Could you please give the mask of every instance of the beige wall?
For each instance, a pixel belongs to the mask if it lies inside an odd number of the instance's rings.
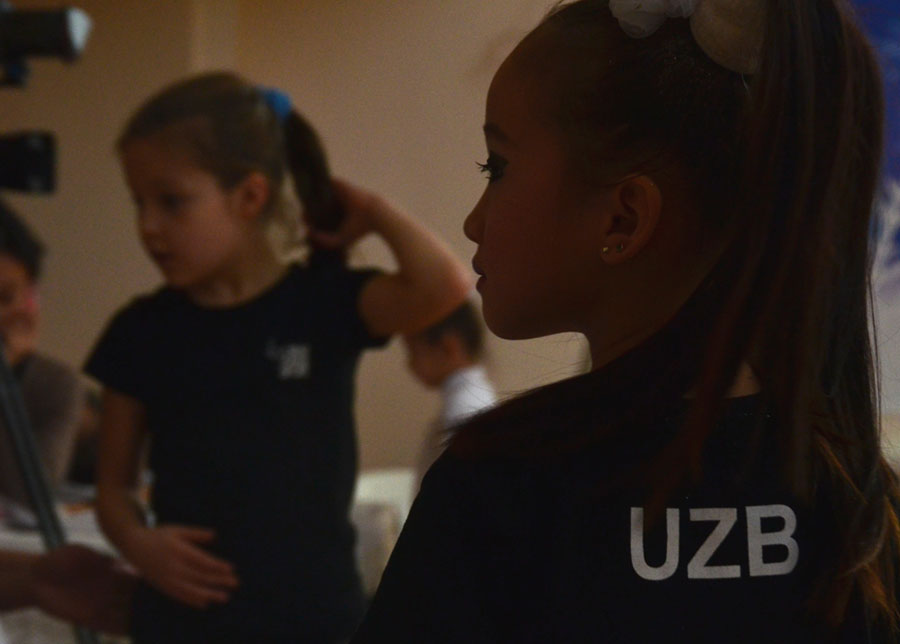
[[[9,197],[41,236],[49,249],[42,292],[44,319],[42,346],[48,351],[74,363],[80,363],[111,312],[131,296],[157,283],[155,270],[140,249],[133,227],[133,211],[114,153],[114,140],[125,118],[149,92],[185,73],[190,62],[191,22],[188,4],[179,0],[84,0],[78,4],[92,15],[96,25],[83,59],[71,66],[52,60],[33,63],[31,80],[25,90],[3,90],[0,131],[43,127],[56,131],[59,149],[58,192],[51,197]],[[15,3],[20,7],[47,7],[48,3],[33,0]]]
[[[148,0],[85,0],[77,3],[93,16],[97,25],[84,59],[70,67],[52,61],[36,64],[28,90],[4,92],[0,130],[45,126],[58,131],[61,148],[60,189],[54,197],[13,199],[51,248],[43,290],[45,317],[43,348],[63,358],[80,364],[109,315],[130,297],[158,283],[156,273],[141,252],[133,230],[133,213],[112,151],[116,133],[131,110],[152,91],[191,70],[230,67],[263,84],[284,88],[321,133],[336,172],[389,195],[443,236],[467,263],[474,247],[463,236],[460,224],[484,186],[474,164],[486,155],[480,133],[484,96],[494,69],[521,35],[541,17],[551,0]],[[368,355],[360,368],[358,413],[363,466],[412,464],[421,431],[437,408],[437,396],[420,388],[405,371],[403,351],[396,341],[386,350]],[[580,367],[582,342],[571,335],[537,341],[512,343],[490,340],[491,368],[503,392],[512,393],[567,375]],[[357,253],[359,260],[389,266],[389,257],[380,244],[366,241]],[[34,0],[16,3],[21,7],[50,5]]]

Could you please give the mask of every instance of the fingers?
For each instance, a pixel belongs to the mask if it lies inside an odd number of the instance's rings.
[[[207,586],[228,589],[234,589],[240,584],[230,564],[200,551],[186,552],[183,562],[185,575],[195,582]]]
[[[178,550],[184,563],[188,566],[198,571],[212,575],[230,576],[235,579],[233,567],[230,562],[215,556],[189,542],[182,542],[179,546]],[[205,542],[209,542],[213,540],[214,536],[203,535],[200,539],[191,539],[195,543],[198,541]]]
[[[141,567],[148,581],[173,598],[195,608],[203,608],[212,603],[226,603],[230,598],[230,593],[239,586],[239,581],[230,562],[210,554],[202,546],[215,540],[215,532],[205,528],[190,526],[163,526],[150,533],[152,538],[148,539],[147,558]]]
[[[182,543],[177,551],[179,562],[179,576],[194,586],[210,591],[215,591],[214,600],[219,597],[227,597],[226,591],[235,589],[239,585],[239,581],[230,563],[207,552],[189,543]],[[201,540],[209,540],[207,535],[194,535],[201,536]]]
[[[215,540],[215,531],[207,528],[188,526],[168,526],[168,530],[175,536],[182,538],[195,543],[209,543]]]

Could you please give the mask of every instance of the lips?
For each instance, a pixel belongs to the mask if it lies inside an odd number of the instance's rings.
[[[473,258],[472,265],[473,270],[478,276],[478,278],[475,285],[475,289],[479,292],[481,292],[482,287],[486,280],[485,276],[484,271],[479,265],[476,258]]]

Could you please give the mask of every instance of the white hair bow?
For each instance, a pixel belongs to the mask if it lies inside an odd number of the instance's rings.
[[[689,17],[693,14],[699,0],[610,0],[609,5],[611,12],[618,20],[622,28],[632,38],[643,38],[651,35],[660,28],[667,18],[676,17]]]
[[[754,74],[759,69],[765,30],[766,3],[761,0],[609,0],[609,8],[627,35],[636,38],[645,38],[653,34],[670,17],[690,18],[692,32],[697,43],[710,58],[727,69],[743,74]]]

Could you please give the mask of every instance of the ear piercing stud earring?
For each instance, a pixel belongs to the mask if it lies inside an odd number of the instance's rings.
[[[624,252],[625,246],[621,243],[616,245],[615,249],[618,254]],[[602,248],[601,253],[604,255],[608,255],[611,249],[607,246]]]

